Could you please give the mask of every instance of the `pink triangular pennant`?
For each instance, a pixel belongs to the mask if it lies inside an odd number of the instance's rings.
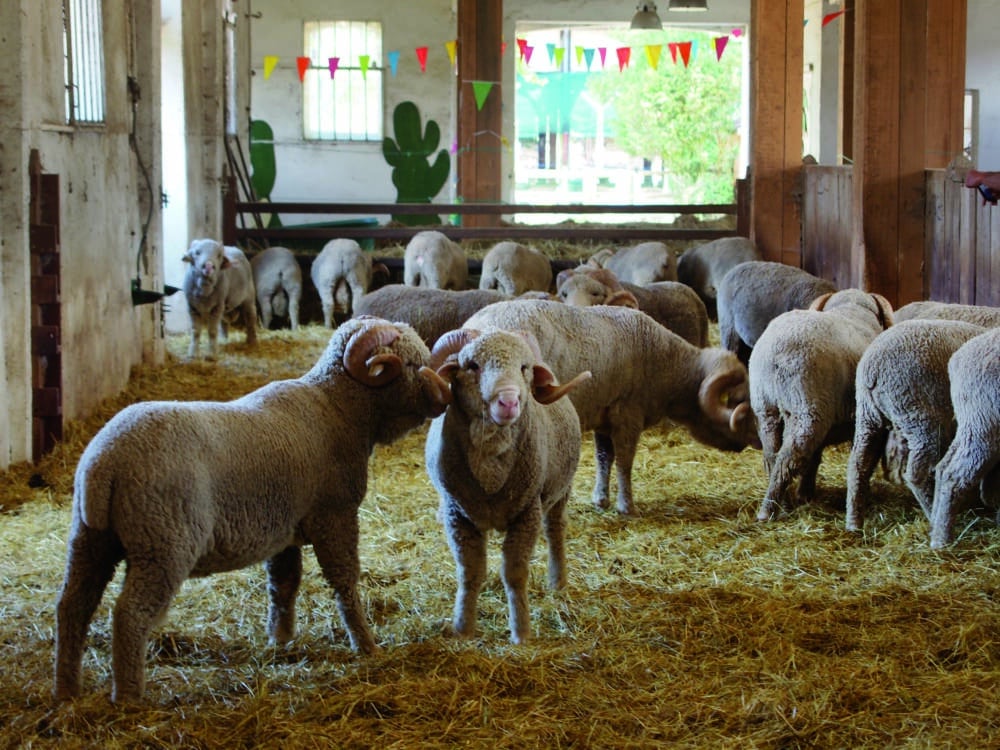
[[[485,101],[493,86],[493,82],[487,81],[471,81],[472,86],[477,108],[477,110],[481,110]]]
[[[415,52],[420,66],[421,72],[426,72],[428,52],[428,47],[424,46],[416,48]]]
[[[264,55],[263,67],[264,79],[268,80],[277,65],[279,58],[277,55]]]
[[[523,50],[523,56],[525,64],[529,64],[534,48],[533,46],[525,46]]]
[[[714,39],[714,43],[717,59],[719,62],[728,43],[728,36],[721,36]]]
[[[621,71],[629,64],[631,49],[628,47],[620,47],[616,49],[619,66],[619,71]]]
[[[602,68],[606,65],[606,57],[607,49],[604,47],[598,47],[598,51],[601,62]]]
[[[829,23],[834,20],[845,12],[843,9],[839,11],[833,12],[826,14],[823,18],[822,22],[822,26],[825,27]]]
[[[299,80],[300,78],[300,82],[304,81],[305,74],[311,65],[311,61],[309,57],[300,56],[296,58]]]
[[[333,78],[337,69],[339,65],[339,57],[332,57],[328,59],[328,66],[330,73],[330,77]]]
[[[662,49],[662,45],[646,45],[645,50],[648,62],[654,70],[658,69],[658,65]]]
[[[734,38],[738,38],[743,34],[743,30],[740,28],[736,28],[732,29],[731,34]]]
[[[678,50],[686,68],[689,63],[691,55],[692,44],[689,40],[688,42],[682,42],[678,43]]]

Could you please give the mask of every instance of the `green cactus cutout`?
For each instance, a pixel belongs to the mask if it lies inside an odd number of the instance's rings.
[[[392,182],[397,187],[397,203],[431,203],[433,198],[445,184],[450,171],[450,156],[445,149],[439,150],[432,164],[429,160],[440,143],[440,129],[435,121],[429,119],[422,136],[420,115],[417,105],[409,100],[397,105],[392,116],[396,141],[389,137],[384,138],[382,151],[387,162],[392,168]],[[407,225],[441,224],[441,218],[435,215],[393,214],[393,219]]]
[[[270,195],[276,180],[276,159],[274,149],[274,139],[273,130],[267,122],[262,120],[254,120],[250,122],[249,135],[249,155],[252,171],[250,178],[254,193],[258,201],[270,201]],[[281,222],[277,214],[268,214],[267,219],[267,226],[271,228],[280,227]]]

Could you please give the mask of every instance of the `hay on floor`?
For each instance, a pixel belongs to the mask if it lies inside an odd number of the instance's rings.
[[[54,606],[63,571],[73,468],[87,440],[116,411],[133,400],[235,397],[268,381],[304,373],[324,347],[330,332],[312,324],[297,332],[263,331],[257,351],[246,350],[241,338],[224,346],[218,363],[186,362],[184,337],[171,338],[168,366],[137,371],[128,390],[90,419],[68,425],[66,441],[37,466],[18,466],[0,475],[0,612],[0,710],[2,747],[498,747],[700,747],[727,748],[848,747],[994,747],[1000,745],[1000,709],[996,694],[1000,663],[999,532],[989,521],[969,513],[956,546],[943,552],[929,550],[926,523],[907,491],[875,477],[875,498],[863,535],[842,530],[846,447],[826,451],[816,500],[780,520],[760,525],[753,516],[766,484],[758,451],[726,454],[695,444],[682,429],[656,428],[645,433],[634,469],[639,518],[592,510],[593,449],[586,435],[569,515],[568,588],[553,595],[545,586],[544,543],[538,543],[530,589],[534,641],[521,647],[509,645],[503,589],[498,580],[499,543],[491,544],[490,577],[479,603],[479,633],[469,642],[445,637],[454,591],[454,567],[435,515],[437,500],[423,469],[424,428],[372,456],[369,492],[361,511],[363,595],[381,651],[367,658],[351,653],[328,590],[309,552],[299,604],[299,637],[285,649],[267,643],[262,567],[187,582],[151,643],[145,706],[110,705],[110,623],[122,572],[112,583],[92,624],[84,660],[84,695],[61,706],[50,699]]]

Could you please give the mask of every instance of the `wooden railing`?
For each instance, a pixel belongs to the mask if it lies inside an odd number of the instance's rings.
[[[223,195],[223,240],[225,244],[265,246],[285,240],[311,240],[324,241],[336,238],[407,240],[421,230],[435,227],[454,240],[471,239],[505,239],[516,240],[549,239],[572,241],[691,240],[709,240],[721,237],[749,234],[749,202],[746,195],[745,181],[737,181],[737,202],[730,204],[693,204],[555,205],[484,203],[451,203],[447,204],[264,202],[236,201],[235,185]],[[636,215],[719,214],[736,216],[733,229],[678,228],[665,221],[657,223],[644,221],[635,223],[555,225],[501,224],[500,217],[520,214],[593,215]],[[349,217],[412,214],[494,217],[477,226],[445,224],[428,226],[348,225],[266,227],[260,217],[267,214],[294,215],[344,215]]]

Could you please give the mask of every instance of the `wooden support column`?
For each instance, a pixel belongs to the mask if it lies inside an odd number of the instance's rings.
[[[925,236],[925,168],[944,165],[960,150],[962,105],[964,86],[964,34],[955,32],[953,24],[964,25],[964,1],[931,0],[856,0],[855,39],[853,218],[852,275],[860,287],[885,295],[895,307],[926,296],[924,252]],[[960,67],[954,45],[957,37],[963,37]],[[960,144],[952,154],[947,153],[953,144]]]
[[[751,0],[751,110],[750,179],[752,199],[750,236],[758,245],[766,259],[801,267],[802,261],[800,219],[796,196],[801,171],[802,149],[803,39],[802,29],[804,14],[803,0]]]
[[[457,17],[458,37],[458,112],[457,133],[458,153],[457,176],[457,198],[467,202],[498,202],[501,196],[502,118],[502,71],[501,60],[503,3],[499,0],[484,3],[477,0],[459,0]],[[500,215],[463,215],[463,226],[494,226],[499,224]],[[492,82],[493,86],[480,109],[476,104],[472,81]]]

